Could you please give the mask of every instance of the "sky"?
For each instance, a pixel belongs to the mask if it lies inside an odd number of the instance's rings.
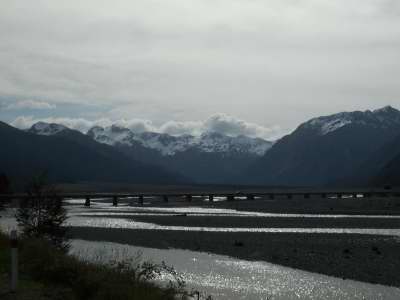
[[[25,1],[17,0],[0,0],[0,120],[24,128],[39,120],[59,122],[83,131],[94,125],[120,124],[138,131],[151,130],[175,134],[191,133],[198,134],[205,130],[213,130],[233,135],[242,134],[273,139],[291,131],[302,122],[314,117],[344,111],[374,109],[388,105],[400,108],[400,1],[396,0],[136,0],[46,0]]]

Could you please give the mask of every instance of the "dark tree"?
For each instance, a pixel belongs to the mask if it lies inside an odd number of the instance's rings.
[[[35,177],[29,185],[26,191],[28,196],[26,199],[22,200],[16,214],[18,225],[22,230],[23,236],[29,238],[41,238],[47,240],[53,245],[60,250],[67,251],[69,246],[66,236],[66,227],[62,226],[68,217],[65,209],[63,206],[63,201],[54,187],[46,184],[45,176],[41,175],[42,176]]]
[[[6,194],[10,192],[10,182],[8,178],[5,174],[0,174],[0,194]],[[4,203],[5,201],[4,199],[0,199],[0,209],[1,211],[4,207]]]
[[[10,182],[8,178],[5,174],[0,174],[0,194],[5,194],[10,192]]]

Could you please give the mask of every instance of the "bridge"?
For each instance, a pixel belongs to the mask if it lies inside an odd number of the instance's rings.
[[[158,198],[165,202],[169,202],[170,198],[176,198],[183,199],[189,202],[199,199],[208,198],[208,202],[213,202],[215,198],[223,198],[227,201],[234,201],[238,199],[251,201],[257,199],[266,199],[272,200],[278,198],[285,198],[290,199],[297,197],[308,199],[312,197],[329,198],[342,198],[346,197],[355,198],[388,197],[395,197],[400,199],[400,188],[353,188],[331,189],[300,188],[272,189],[247,189],[242,191],[238,190],[215,191],[209,190],[199,191],[187,190],[183,190],[176,192],[143,192],[139,191],[129,192],[103,192],[99,193],[93,192],[58,193],[57,196],[64,199],[82,199],[82,205],[91,206],[91,200],[100,199],[111,199],[114,206],[118,205],[119,200],[124,199],[128,199],[133,202],[136,200],[139,205],[143,205],[144,198]],[[13,194],[4,194],[0,195],[0,201],[22,200],[33,197],[25,193],[15,193]]]

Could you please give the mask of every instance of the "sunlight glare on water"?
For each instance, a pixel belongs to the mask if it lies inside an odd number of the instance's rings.
[[[135,206],[131,207],[126,204],[121,204],[117,207],[112,206],[112,202],[100,202],[92,201],[91,204],[92,208],[87,208],[83,207],[84,199],[74,199],[72,200],[66,200],[66,203],[74,205],[68,207],[70,215],[85,215],[89,214],[93,215],[100,214],[100,215],[105,214],[115,215],[119,214],[130,215],[162,215],[181,214],[185,213],[195,216],[220,216],[269,217],[280,217],[303,218],[361,218],[400,219],[400,215],[361,215],[353,214],[349,215],[341,214],[303,214],[271,213],[248,211],[239,211],[234,209],[201,207],[143,207]],[[90,210],[95,210],[94,212]]]
[[[98,261],[100,257],[103,262],[125,259],[136,256],[138,251],[143,252],[143,259],[158,262],[165,261],[168,265],[172,265],[176,270],[182,274],[189,287],[212,294],[214,299],[231,300],[258,300],[265,299],[269,296],[277,300],[305,299],[326,300],[341,299],[345,300],[355,299],[394,300],[400,298],[400,289],[396,288],[370,284],[350,280],[346,280],[284,267],[264,262],[251,262],[232,258],[224,256],[191,251],[170,249],[166,250],[138,247],[106,242],[92,242],[80,240],[73,240],[71,253],[81,258]]]

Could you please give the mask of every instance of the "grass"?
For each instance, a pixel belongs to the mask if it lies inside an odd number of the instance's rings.
[[[155,265],[148,262],[132,264],[128,262],[122,262],[111,265],[96,264],[83,261],[55,249],[45,241],[38,239],[24,240],[19,243],[19,272],[20,279],[17,293],[11,294],[8,289],[10,262],[10,249],[7,236],[0,232],[0,299],[44,299],[77,300],[81,299],[118,300],[140,299],[157,300],[188,299],[189,295],[184,289],[184,282],[177,277],[173,270],[162,265]],[[162,287],[155,284],[153,280],[159,273],[167,270],[173,275],[175,280]]]

